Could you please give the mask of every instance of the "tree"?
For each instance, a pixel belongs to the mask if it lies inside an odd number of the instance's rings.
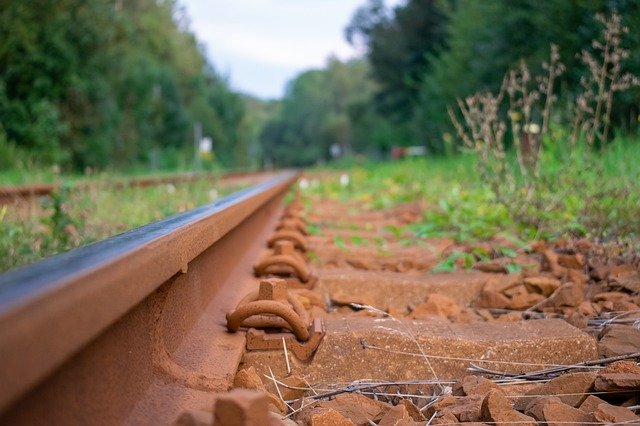
[[[392,115],[397,122],[406,122],[411,118],[413,106],[418,97],[419,84],[430,68],[431,56],[445,46],[447,34],[446,29],[448,18],[449,2],[442,0],[410,0],[403,6],[397,7],[392,13],[384,8],[383,2],[379,0],[370,0],[365,6],[357,10],[345,32],[346,38],[350,43],[364,45],[371,66],[373,79],[379,84],[379,89],[376,93],[375,102],[381,112]]]

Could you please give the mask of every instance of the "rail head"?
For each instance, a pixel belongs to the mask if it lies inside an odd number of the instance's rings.
[[[30,266],[0,275],[0,357],[2,364],[0,371],[0,412],[13,401],[48,375],[173,276],[186,271],[190,262],[272,199],[282,194],[297,178],[297,172],[284,172],[276,177],[203,206],[78,249],[49,258]]]

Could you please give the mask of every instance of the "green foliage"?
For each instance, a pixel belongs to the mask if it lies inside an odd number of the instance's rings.
[[[188,30],[184,15],[177,2],[170,0],[113,1],[109,0],[37,0],[28,2],[8,1],[0,2],[0,121],[7,139],[35,165],[59,165],[68,170],[82,171],[86,168],[127,167],[142,163],[159,169],[159,158],[170,152],[174,155],[193,158],[193,125],[202,122],[204,134],[212,137],[219,161],[228,166],[245,165],[247,137],[244,127],[244,104],[206,60],[195,38]],[[0,135],[0,150],[7,147]]]
[[[289,84],[286,94],[274,116],[266,122],[260,134],[260,140],[267,163],[282,166],[302,166],[332,160],[331,148],[338,148],[340,156],[349,156],[353,154],[367,154],[374,156],[388,152],[392,145],[403,144],[407,138],[403,135],[403,130],[392,124],[387,118],[376,112],[370,101],[373,91],[373,83],[368,75],[369,69],[366,63],[361,60],[342,62],[332,57],[328,62],[326,69],[308,71],[301,74]]]
[[[373,78],[381,85],[375,95],[374,101],[378,110],[386,114],[391,114],[396,122],[405,122],[411,117],[413,104],[417,99],[419,84],[430,67],[430,56],[445,45],[448,10],[451,1],[437,0],[409,0],[405,5],[398,7],[392,12],[385,9],[382,0],[371,0],[354,13],[352,20],[345,30],[346,40],[353,44],[365,46],[372,71]]]
[[[84,245],[207,203],[231,192],[241,189],[244,185],[223,186],[212,189],[210,178],[194,182],[174,185],[170,184],[151,187],[134,187],[115,189],[104,187],[97,191],[92,190],[86,191],[75,189],[70,184],[66,185],[49,199],[41,203],[34,200],[29,209],[19,208],[10,205],[0,207],[0,272],[24,265],[52,255]]]
[[[463,252],[458,251],[454,251],[454,252],[437,265],[430,271],[435,272],[451,272],[455,270],[459,264],[465,269],[470,269],[476,261],[474,254]]]
[[[616,9],[623,18],[623,23],[633,29],[640,25],[640,2],[598,0],[551,0],[543,2],[531,0],[473,0],[441,1],[411,0],[391,11],[384,8],[384,2],[371,0],[355,12],[346,32],[347,39],[355,44],[364,45],[374,78],[378,86],[371,100],[379,108],[391,107],[385,111],[397,118],[396,128],[407,132],[409,140],[406,144],[427,146],[434,153],[446,153],[451,151],[447,146],[454,132],[447,116],[446,106],[455,106],[456,99],[487,90],[497,93],[507,69],[515,67],[523,58],[530,64],[541,64],[547,58],[551,42],[558,45],[561,59],[568,69],[554,87],[561,98],[558,104],[564,108],[558,115],[567,114],[573,101],[581,91],[580,80],[586,73],[578,54],[584,49],[591,49],[591,41],[599,34],[600,26],[594,18],[597,13],[611,14]],[[629,131],[638,130],[640,90],[636,89],[620,95],[613,105],[612,119],[615,127]],[[630,53],[629,59],[621,71],[640,74],[640,35],[632,30],[623,45]],[[539,68],[531,70],[538,75]],[[538,123],[541,117],[533,117]]]

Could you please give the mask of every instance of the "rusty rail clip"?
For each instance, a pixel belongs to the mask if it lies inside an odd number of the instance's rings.
[[[294,245],[294,247],[302,252],[306,252],[306,244],[305,237],[298,230],[282,229],[276,231],[269,239],[267,242],[267,247],[274,247],[279,240],[291,241]]]
[[[265,331],[252,328],[249,329],[246,335],[246,346],[247,350],[276,350],[283,349],[286,342],[287,350],[292,352],[301,361],[306,361],[310,359],[318,347],[326,333],[324,321],[320,318],[315,318],[309,328],[309,339],[305,342],[299,342],[292,333],[266,333]]]
[[[302,283],[302,287],[306,287],[311,288],[317,279],[317,278],[310,270],[301,254],[295,251],[294,245],[291,241],[285,240],[276,241],[273,253],[263,258],[258,264],[254,266],[254,271],[256,276],[262,276],[270,274],[278,275],[284,277],[293,275]]]

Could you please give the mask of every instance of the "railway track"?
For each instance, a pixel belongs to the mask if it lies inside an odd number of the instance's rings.
[[[190,173],[174,175],[134,178],[127,180],[117,180],[105,182],[92,182],[88,181],[76,183],[71,187],[75,190],[84,191],[97,187],[112,189],[120,189],[130,187],[147,187],[168,184],[179,184],[199,181],[200,180],[219,180],[244,179],[253,177],[258,179],[268,173],[254,172],[229,172],[221,175],[218,173]],[[0,205],[24,202],[35,198],[48,196],[61,189],[62,185],[53,183],[40,183],[38,184],[16,185],[4,185],[0,186]]]
[[[220,201],[0,277],[0,424],[34,424],[45,418],[51,424],[191,424],[203,425],[432,424],[533,424],[556,421],[565,424],[637,424],[640,351],[615,338],[633,333],[640,297],[634,286],[638,263],[605,262],[587,241],[521,248],[498,236],[489,241],[462,244],[446,238],[419,238],[407,233],[410,225],[421,219],[424,206],[417,202],[382,210],[365,209],[359,201],[340,202],[299,192],[285,208],[281,202],[298,175],[286,173]],[[478,259],[471,271],[461,265],[448,273],[433,273],[434,268],[455,253],[477,253],[481,251],[491,258]]]
[[[288,173],[208,205],[44,261],[34,266],[3,275],[0,279],[0,420],[4,424],[37,424],[44,419],[52,424],[164,424],[185,409],[207,403],[211,392],[225,390],[230,386],[242,353],[243,337],[226,333],[220,314],[231,308],[249,288],[251,265],[281,210],[280,201],[297,175]]]

